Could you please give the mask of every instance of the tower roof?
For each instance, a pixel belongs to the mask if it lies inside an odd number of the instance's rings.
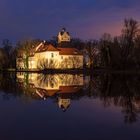
[[[58,47],[59,53],[61,55],[82,55],[82,54],[78,49],[74,48],[66,48]]]
[[[59,32],[62,36],[65,32],[66,33],[69,35],[69,32],[66,31],[66,28],[61,28],[63,29]]]

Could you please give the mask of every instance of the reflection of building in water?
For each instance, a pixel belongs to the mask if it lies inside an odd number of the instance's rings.
[[[64,99],[59,97],[58,100],[58,104],[60,109],[61,108],[64,112],[68,107],[69,109],[70,103],[71,100],[69,99]]]
[[[66,111],[69,107],[71,103],[71,100],[72,96],[76,94],[77,92],[78,94],[78,92],[81,88],[82,87],[70,86],[65,86],[67,87],[63,87],[59,88],[62,89],[57,93],[58,95],[58,104],[59,108],[60,108],[64,111]]]
[[[83,89],[83,76],[81,75],[62,74],[48,75],[46,75],[34,73],[29,74],[25,73],[17,73],[17,82],[19,83],[20,87],[22,87],[25,92],[26,88],[28,93],[29,90],[32,91],[32,95],[40,97],[40,98],[45,100],[46,98],[54,96],[58,97],[58,106],[63,110],[65,111],[70,105],[71,95],[77,93],[82,87]]]
[[[25,85],[25,82],[28,82],[28,84],[35,84],[33,85],[37,88],[49,90],[59,90],[63,88],[64,85],[64,87],[75,86],[83,86],[83,77],[82,75],[78,75],[64,74],[47,75],[40,74],[34,73],[29,74],[25,73],[17,73],[17,76],[18,82],[24,82]]]

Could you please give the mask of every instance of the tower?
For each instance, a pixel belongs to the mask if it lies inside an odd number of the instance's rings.
[[[69,43],[71,39],[69,32],[67,32],[65,28],[61,28],[63,29],[58,33],[58,44]]]
[[[58,104],[59,108],[60,108],[64,111],[65,111],[69,108],[71,101],[69,98],[65,98],[59,97],[58,100]]]

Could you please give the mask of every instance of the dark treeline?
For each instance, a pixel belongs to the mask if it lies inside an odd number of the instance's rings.
[[[121,69],[126,70],[134,69],[136,70],[140,68],[140,30],[138,21],[137,21],[133,19],[125,19],[121,34],[120,36],[113,37],[109,34],[105,33],[99,40],[93,40],[83,41],[79,39],[72,39],[69,45],[70,47],[74,47],[82,51],[85,57],[84,63],[84,67],[91,68],[89,69],[98,68],[117,69],[117,70]],[[6,40],[3,40],[2,46],[0,49],[0,67],[1,69],[12,68],[16,68],[16,59],[18,50],[22,48],[25,52],[28,57],[30,50],[30,49],[36,45],[37,44],[41,42],[41,40],[40,39],[32,40],[19,41],[15,46],[12,46],[12,45],[8,39],[4,39]],[[56,46],[57,46],[57,43],[56,38],[52,38],[49,42]]]

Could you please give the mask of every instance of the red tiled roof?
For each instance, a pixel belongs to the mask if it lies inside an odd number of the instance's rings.
[[[50,44],[46,45],[48,44],[43,45],[45,44],[42,45],[35,51],[38,52],[51,51],[57,51],[59,50],[52,45]]]
[[[82,55],[82,54],[78,49],[74,48],[62,48],[58,47],[59,53],[61,55]]]
[[[47,51],[59,51],[59,54],[62,55],[82,55],[82,54],[78,49],[74,48],[63,48],[59,47],[57,48],[52,45],[53,44],[48,44],[40,43],[39,45],[35,47],[30,50],[30,57],[34,56],[35,53],[39,53]],[[24,50],[19,50],[18,55],[19,59],[21,57],[23,57]]]
[[[60,94],[61,93],[74,93],[78,92],[81,88],[80,86],[76,87],[78,86],[60,86],[59,89],[61,91],[57,92]]]
[[[63,93],[67,94],[68,93],[74,93],[78,92],[81,88],[83,86],[61,86],[60,85],[59,90],[55,90],[51,89],[53,90],[48,90],[40,88],[36,88],[39,92],[43,94],[48,96],[52,96],[56,94],[56,93],[60,94]]]
[[[53,46],[54,45],[49,44],[47,48],[47,51],[60,51],[58,49]]]
[[[39,92],[42,94],[49,96],[52,96],[56,94],[59,90],[48,90],[40,88],[36,88],[38,91]]]
[[[47,90],[47,94],[48,96],[52,96],[56,94],[59,90]]]

